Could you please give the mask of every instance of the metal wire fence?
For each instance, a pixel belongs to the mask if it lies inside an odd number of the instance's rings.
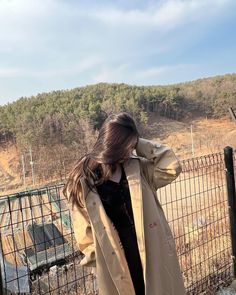
[[[96,277],[92,274],[92,269],[80,267],[79,263],[82,257],[77,248],[66,199],[62,193],[63,183],[53,186],[6,196],[0,198],[0,262],[1,276],[6,294],[97,294]],[[176,181],[158,191],[158,195],[175,238],[178,255],[186,287],[188,294],[200,294],[208,289],[214,291],[221,285],[226,284],[232,280],[233,273],[232,266],[230,228],[229,224],[227,195],[224,166],[224,157],[222,153],[218,153],[183,161],[183,172]]]
[[[90,269],[82,268],[79,265],[81,255],[76,247],[69,212],[67,206],[67,201],[62,193],[63,183],[58,185],[45,188],[4,197],[0,199],[0,211],[1,220],[0,227],[1,237],[0,241],[1,249],[0,256],[3,281],[8,294],[30,293],[31,294],[95,294],[96,289],[95,284],[95,280]]]
[[[231,242],[227,194],[225,175],[224,157],[223,153],[219,153],[182,161],[183,172],[175,182],[163,188],[159,192],[159,197],[176,240],[176,245],[179,256],[180,263],[186,287],[189,294],[200,294],[208,289],[213,292],[216,290],[219,285],[229,282],[232,278]]]

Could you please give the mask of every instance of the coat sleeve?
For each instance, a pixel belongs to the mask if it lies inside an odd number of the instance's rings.
[[[92,230],[91,224],[89,220],[88,214],[86,208],[79,208],[75,205],[72,207],[70,204],[70,210],[74,233],[78,248],[85,255],[79,264],[83,266],[94,267],[96,266],[95,253],[95,248]]]
[[[152,188],[156,190],[170,183],[178,177],[182,170],[181,166],[177,158],[172,150],[167,146],[160,144],[141,138],[139,138],[136,148],[136,152],[139,157],[141,157],[141,168],[143,172],[145,177]]]

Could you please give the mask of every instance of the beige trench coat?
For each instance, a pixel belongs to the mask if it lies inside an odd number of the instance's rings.
[[[143,268],[146,295],[182,295],[186,294],[176,252],[174,240],[169,226],[167,222],[162,208],[157,197],[157,189],[170,183],[178,176],[181,171],[181,167],[172,150],[165,146],[140,138],[136,149],[137,157],[132,157],[124,163],[124,168],[129,185],[130,191],[139,251]],[[118,234],[112,223],[106,214],[103,206],[97,193],[89,190],[82,177],[81,181],[84,195],[86,196],[85,209],[71,208],[71,213],[75,236],[79,248],[85,255],[81,262],[81,265],[94,266],[96,269],[99,291],[99,295],[135,295],[135,293],[128,267]]]

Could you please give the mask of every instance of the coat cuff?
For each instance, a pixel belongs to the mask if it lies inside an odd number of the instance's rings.
[[[82,259],[79,264],[82,266],[91,267],[96,267],[96,263],[95,252],[94,250],[87,249],[87,252],[86,250],[82,253],[85,255]]]
[[[151,141],[143,138],[139,138],[136,148],[136,154],[139,156],[147,159],[150,160],[157,157],[158,156],[158,152],[156,150],[154,153],[154,149],[160,149],[161,154],[166,150],[170,149],[168,147],[161,144],[155,143],[154,143]]]

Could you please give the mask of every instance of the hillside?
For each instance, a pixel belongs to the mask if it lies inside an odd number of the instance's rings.
[[[122,84],[112,84],[102,83],[73,89],[40,94],[30,97],[23,97],[16,101],[0,107],[0,192],[19,189],[23,187],[23,176],[22,159],[24,160],[25,172],[25,188],[32,187],[32,166],[29,149],[32,149],[33,169],[36,186],[64,179],[73,165],[74,161],[84,154],[89,151],[94,142],[97,132],[105,118],[112,112],[127,111],[133,116],[143,137],[163,142],[171,146],[180,157],[184,158],[222,150],[223,146],[230,144],[235,146],[235,125],[228,120],[228,107],[236,108],[236,74],[230,74],[167,86],[138,86]],[[192,142],[190,130],[192,124],[194,152],[192,148]]]
[[[188,120],[181,122],[175,120],[169,119],[152,114],[149,118],[148,123],[148,127],[143,135],[145,137],[171,146],[178,156],[182,159],[188,158],[193,156],[192,151],[192,144],[190,128],[192,124],[194,151],[194,156],[199,156],[220,151],[222,152],[225,146],[230,145],[236,148],[236,125],[231,122],[228,118],[220,119],[211,119],[199,118],[192,120]],[[11,144],[0,149],[0,195],[20,190],[24,190],[22,175],[22,166],[20,154],[15,145]],[[32,187],[32,177],[29,163],[28,164],[28,177],[26,177],[26,187]],[[36,185],[41,186],[48,182],[45,179],[36,177]],[[35,158],[36,162],[38,162],[38,168],[36,165],[35,170],[36,174],[39,174],[40,165],[39,164],[40,158]],[[54,181],[60,179],[59,174],[54,176]],[[69,170],[70,164],[68,166],[67,172]],[[29,162],[29,158],[25,160]],[[76,156],[72,158],[75,160]]]
[[[229,74],[227,75],[207,78],[189,82],[165,86],[134,86],[123,84],[112,84],[102,83],[73,89],[40,94],[28,98],[23,97],[12,103],[0,107],[0,141],[7,139],[15,139],[22,149],[29,142],[36,144],[45,144],[49,138],[51,143],[53,135],[53,142],[65,142],[69,144],[74,140],[74,125],[82,118],[86,118],[90,122],[94,129],[99,128],[104,119],[110,113],[122,110],[130,112],[139,123],[145,123],[150,113],[156,113],[162,116],[180,121],[193,116],[198,116],[212,118],[219,118],[223,117],[227,114],[229,106],[236,108],[236,74]]]

